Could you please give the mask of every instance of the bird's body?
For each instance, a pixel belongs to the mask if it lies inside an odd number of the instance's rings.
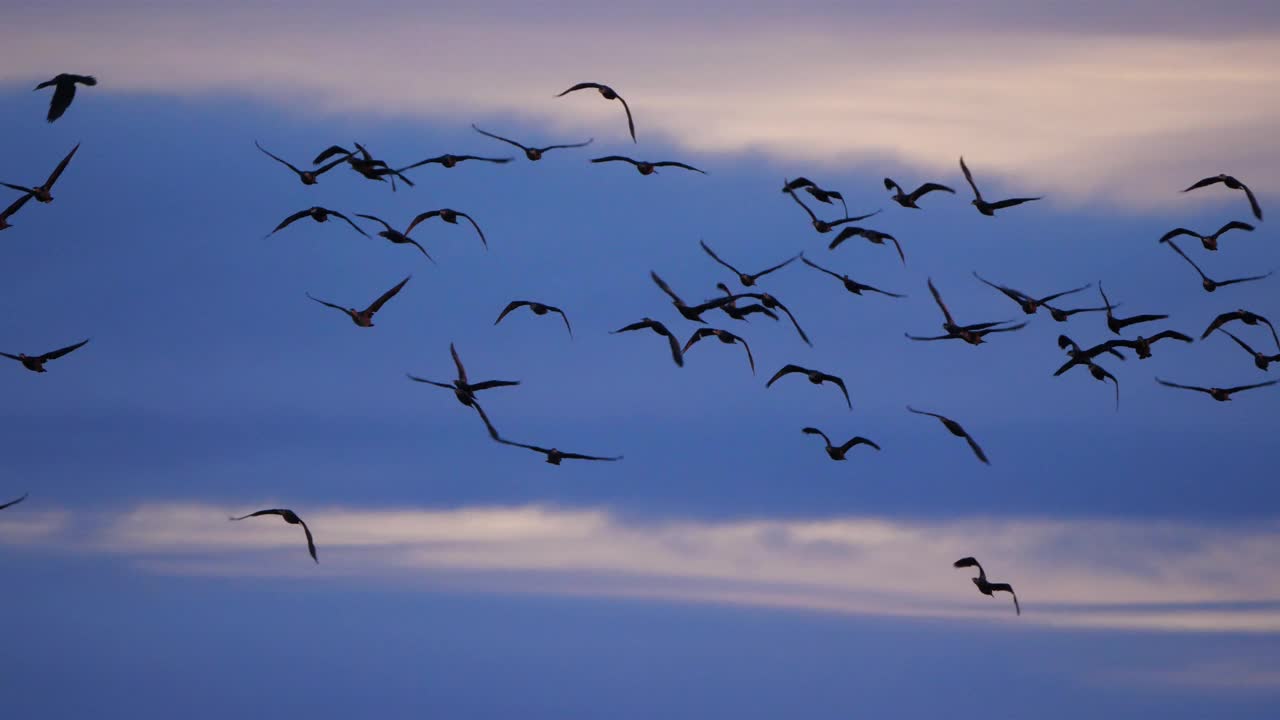
[[[47,122],[52,123],[61,117],[69,107],[75,97],[77,84],[94,87],[97,83],[96,77],[66,73],[62,73],[37,85],[33,90],[40,90],[53,85],[54,91],[47,115]]]

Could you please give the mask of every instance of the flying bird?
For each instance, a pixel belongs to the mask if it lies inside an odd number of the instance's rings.
[[[716,262],[736,274],[741,285],[745,287],[752,287],[762,277],[788,265],[801,256],[798,254],[780,263],[754,274],[745,274],[718,256],[704,241],[700,240],[700,245],[704,251],[708,255]]]
[[[60,162],[41,186],[31,187],[8,183],[0,183],[3,186],[20,191],[42,203],[50,203],[53,199],[51,191],[59,178],[80,147],[79,142]]]
[[[609,333],[613,334],[648,329],[667,338],[669,342],[673,360],[677,366],[683,367],[683,354],[679,342],[675,337],[661,322],[646,317],[639,321],[625,326]]]
[[[847,215],[841,219],[830,221],[820,220],[813,211],[791,190],[784,190],[805,212],[811,218],[811,224],[818,233],[824,234],[842,225],[867,219],[881,213],[880,209],[867,214],[851,217]]]
[[[1099,382],[1111,381],[1115,389],[1115,407],[1118,412],[1120,401],[1120,393],[1118,379],[1108,371],[1095,363],[1084,353],[1073,355],[1070,361],[1062,366],[1054,375],[1059,375],[1072,367],[1082,365],[1088,368],[1092,377]]]
[[[984,284],[997,290],[1018,304],[1024,313],[1028,315],[1035,314],[1039,308],[1046,305],[1046,303],[1061,297],[1077,293],[1092,287],[1092,284],[1045,296],[1041,298],[1034,298],[1027,294],[1018,290],[991,282],[974,271],[973,276]]]
[[[879,231],[855,226],[850,226],[842,229],[829,245],[828,249],[833,250],[846,240],[852,237],[862,237],[873,244],[882,245],[885,240],[891,241],[899,254],[901,262],[905,265],[905,256],[899,242],[893,235]]]
[[[1280,362],[1280,353],[1270,355],[1257,351],[1231,332],[1222,327],[1218,330],[1229,337],[1239,346],[1247,352],[1253,357],[1255,366],[1260,370],[1267,371],[1270,363],[1275,362]]]
[[[931,341],[953,339],[960,339],[972,345],[978,345],[984,343],[985,336],[993,333],[1014,331],[1026,326],[1026,322],[1019,324],[1002,327],[996,326],[1004,325],[1006,321],[985,322],[962,326],[955,323],[954,319],[931,279],[927,278],[927,285],[934,300],[944,317],[942,325],[945,335],[929,337],[915,336],[905,332],[907,338],[917,341]]]
[[[833,204],[832,199],[839,200],[845,215],[847,215],[847,206],[841,193],[831,190],[823,189],[812,181],[803,177],[789,181],[785,181],[781,192],[785,193],[803,189],[817,201],[827,204]]]
[[[1054,376],[1059,376],[1077,365],[1086,364],[1104,353],[1110,354],[1123,361],[1126,357],[1109,342],[1096,345],[1088,349],[1083,349],[1069,337],[1064,334],[1058,336],[1057,343],[1059,348],[1065,350],[1070,359],[1054,372]]]
[[[961,156],[960,165],[966,180],[972,189],[975,197],[971,204],[975,206],[981,214],[988,216],[994,216],[996,211],[1002,209],[1041,199],[1041,197],[1024,197],[1007,199],[994,202],[989,202],[984,199],[974,181],[971,173]]]
[[[80,342],[39,355],[32,356],[22,353],[16,355],[0,352],[1,356],[20,362],[28,370],[39,373],[48,372],[44,367],[46,362],[60,358],[78,349],[88,343],[90,339],[86,339]]]
[[[1100,281],[1098,287],[1106,309],[1106,322],[1109,329],[1115,334],[1119,335],[1124,328],[1132,325],[1167,319],[1169,315],[1159,314],[1144,314],[1122,318],[1116,317],[1111,310],[1119,306],[1111,304]]]
[[[714,337],[722,343],[727,344],[737,343],[743,346],[746,351],[752,373],[755,374],[754,360],[749,346],[744,339],[728,331],[711,328],[698,328],[681,349],[681,355],[686,354],[691,347],[700,340],[707,337]]]
[[[789,374],[797,373],[805,375],[810,383],[817,385],[827,382],[834,384],[840,389],[850,410],[852,406],[848,391],[842,378],[819,371],[809,369],[793,364],[787,364],[778,371],[766,384],[767,388],[779,379]]]
[[[992,583],[987,580],[984,570],[974,557],[966,557],[954,562],[954,568],[978,567],[979,576],[971,580],[982,594],[992,597],[994,592],[1001,591],[1010,593],[1013,598],[1016,614],[1020,616],[1020,608],[1016,594],[1009,583]]]
[[[283,220],[269,233],[268,237],[301,219],[308,217],[318,223],[326,223],[331,216],[339,218],[347,223],[356,231],[363,236],[368,237],[367,233],[361,229],[343,213],[318,206],[296,212]]]
[[[24,501],[29,495],[25,492],[22,496],[14,500],[5,503],[0,505],[0,510],[4,510],[17,504]]]
[[[597,89],[601,96],[607,100],[618,100],[622,105],[626,114],[630,136],[636,142],[635,128],[631,112],[627,103],[616,91],[609,86],[597,83],[587,82],[579,83],[560,93],[555,97],[561,97],[572,92],[585,89]]]
[[[1187,343],[1192,343],[1194,339],[1180,332],[1170,330],[1164,330],[1148,338],[1139,335],[1136,339],[1131,340],[1125,339],[1119,339],[1108,341],[1105,345],[1111,348],[1123,347],[1135,350],[1138,359],[1146,359],[1151,357],[1151,345],[1162,339],[1172,339]]]
[[[1186,385],[1166,381],[1157,377],[1156,381],[1160,384],[1168,387],[1196,391],[1210,395],[1215,401],[1226,402],[1231,400],[1231,394],[1247,390],[1271,386],[1280,383],[1280,380],[1272,380],[1259,383],[1225,388],[1214,387],[1210,388]]]
[[[1213,292],[1220,287],[1224,287],[1229,285],[1266,279],[1272,275],[1274,271],[1261,275],[1236,278],[1223,281],[1216,281],[1207,276],[1199,266],[1171,240],[1165,243],[1170,247],[1189,264],[1194,268],[1201,278],[1203,289],[1207,292]]]
[[[0,231],[13,226],[8,220],[30,200],[33,196],[29,193],[21,196],[0,212]]]
[[[1057,322],[1062,323],[1067,322],[1071,316],[1081,313],[1100,312],[1106,311],[1110,308],[1104,307],[1091,307],[1067,309],[1061,309],[1050,305],[1046,303],[1041,303],[1049,312],[1052,319]],[[1120,307],[1118,305],[1112,307]]]
[[[53,85],[54,90],[47,116],[47,122],[52,123],[61,117],[69,107],[75,97],[77,84],[88,86],[94,86],[98,83],[95,77],[65,73],[61,73],[53,78],[37,85],[32,91],[37,91]]]
[[[874,442],[862,436],[855,436],[840,446],[834,446],[827,435],[817,428],[811,427],[804,427],[802,433],[821,436],[825,443],[825,450],[828,456],[834,461],[844,461],[849,450],[858,445],[866,445],[880,451],[880,446]]]
[[[1224,234],[1232,230],[1241,230],[1251,232],[1256,229],[1253,225],[1239,221],[1232,221],[1225,224],[1212,234],[1204,235],[1180,226],[1168,232],[1160,238],[1160,243],[1165,243],[1176,237],[1184,235],[1194,237],[1201,241],[1205,250],[1214,251],[1218,249],[1219,238]]]
[[[502,311],[494,323],[495,327],[505,317],[514,310],[526,306],[536,315],[540,316],[545,315],[550,312],[560,314],[572,339],[573,334],[571,326],[566,314],[560,308],[543,304],[538,302],[525,300],[517,300],[509,303]]]
[[[705,323],[699,316],[709,310],[721,307],[741,296],[733,295],[714,299],[695,306],[689,306],[671,289],[669,285],[658,276],[655,272],[651,271],[651,278],[659,288],[671,298],[673,304],[683,317],[691,321]]]
[[[562,451],[556,448],[549,448],[508,440],[499,436],[495,438],[499,443],[527,449],[544,454],[546,457],[545,462],[554,465],[560,465],[563,460],[570,459],[597,461],[621,461],[624,456],[596,456]]]
[[[653,175],[658,167],[677,167],[706,175],[705,171],[677,161],[641,161],[618,155],[611,155],[592,159],[590,163],[623,162],[633,164],[641,175]]]
[[[466,370],[453,343],[450,343],[450,352],[456,369],[456,378],[450,383],[440,382],[408,374],[408,378],[414,381],[453,391],[457,400],[464,406],[476,408],[487,422],[487,417],[480,408],[475,397],[475,393],[492,388],[518,386],[520,381],[493,380],[476,383],[469,382]]]
[[[318,559],[314,542],[311,532],[305,522],[293,511],[289,509],[278,509],[265,509],[242,516],[238,517],[230,517],[230,521],[238,521],[253,517],[268,515],[279,515],[286,523],[301,525],[304,531],[306,537],[308,548],[308,552],[313,559],[318,565]]]
[[[452,168],[465,161],[477,161],[498,164],[505,164],[511,162],[512,157],[498,158],[469,155],[459,155],[446,154],[426,159],[399,169],[395,172],[401,173],[429,164],[439,164],[446,168]]]
[[[811,267],[835,278],[841,281],[845,289],[849,292],[856,295],[861,295],[864,291],[877,293],[895,298],[903,298],[907,296],[889,292],[852,280],[848,275],[839,274],[819,265],[802,256],[802,262]]]
[[[385,183],[390,176],[393,192],[395,189],[395,182],[397,178],[411,187],[415,184],[399,170],[393,169],[386,161],[374,158],[364,145],[354,142],[355,151],[348,150],[341,146],[333,145],[324,150],[313,159],[313,164],[319,165],[331,156],[339,156],[356,172],[367,179]]]
[[[947,186],[931,182],[926,183],[909,193],[904,193],[903,188],[890,178],[884,178],[884,187],[895,192],[890,198],[904,208],[920,209],[917,203],[921,197],[931,192],[940,191],[955,194],[955,190]]]
[[[397,294],[409,280],[412,276],[408,276],[382,295],[364,310],[357,310],[353,308],[346,308],[317,298],[306,293],[307,297],[320,304],[340,311],[348,315],[357,326],[369,328],[374,326],[372,319],[385,303]]]
[[[483,232],[472,217],[463,212],[447,208],[428,211],[416,216],[404,233],[407,237],[419,223],[434,217],[438,217],[443,221],[450,224],[458,224],[458,217],[465,218],[478,233],[483,245],[487,251],[487,240]]]
[[[800,337],[807,345],[812,346],[811,341],[790,310],[775,297],[768,293],[742,293],[735,296],[737,298],[752,298],[760,300],[762,305],[769,310],[782,310],[787,316]]]
[[[907,405],[907,410],[912,413],[937,418],[951,434],[965,439],[973,453],[983,463],[990,466],[990,462],[983,450],[978,444],[958,422],[939,414],[920,410]]]
[[[340,164],[347,162],[350,157],[349,153],[327,164],[312,170],[301,170],[287,161],[265,149],[255,139],[255,146],[264,154],[287,167],[297,174],[303,185],[314,185],[318,183],[318,177]],[[319,165],[322,160],[317,160],[314,164]],[[329,156],[322,154],[322,158]]]
[[[378,236],[386,239],[395,244],[407,244],[412,245],[418,249],[428,260],[435,264],[434,260],[418,242],[409,237],[409,233],[417,222],[417,218],[404,233],[394,229],[385,221],[375,216],[364,214],[357,214],[357,216],[380,223],[385,229],[377,233]]]
[[[1260,315],[1244,309],[1219,314],[1211,323],[1201,336],[1202,340],[1208,337],[1210,333],[1228,323],[1238,321],[1246,325],[1253,326],[1264,323],[1271,331],[1278,350],[1280,350],[1280,337],[1277,337],[1276,329],[1268,319]]]
[[[593,143],[593,138],[584,142],[569,144],[557,144],[538,148],[527,146],[515,141],[483,130],[472,123],[473,130],[485,136],[501,141],[519,148],[523,150],[528,160],[533,161],[539,161],[548,151],[556,149],[566,149],[584,147]]]
[[[742,305],[737,304],[738,296],[726,285],[722,282],[718,282],[715,286],[730,298],[730,302],[721,306],[720,310],[733,319],[743,321],[749,321],[750,314],[759,313],[776,321],[778,317],[773,311],[758,303],[753,303]]]
[[[1263,218],[1262,210],[1256,198],[1248,186],[1234,177],[1224,174],[1203,178],[1182,191],[1183,193],[1219,183],[1232,190],[1242,190],[1246,195],[1255,218],[1261,222]]]

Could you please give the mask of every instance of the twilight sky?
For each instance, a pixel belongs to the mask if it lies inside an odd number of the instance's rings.
[[[1249,214],[1244,195],[1218,187],[1180,194],[1196,178],[1228,171],[1253,186],[1265,210],[1279,214],[1280,11],[1268,3],[1079,3],[1071,13],[991,0],[967,4],[813,3],[786,15],[771,3],[649,3],[644,11],[570,2],[546,10],[495,2],[439,9],[391,1],[374,13],[337,3],[118,3],[56,2],[6,11],[0,84],[1,181],[37,184],[77,141],[83,145],[47,205],[29,202],[6,232],[0,351],[37,353],[93,337],[42,375],[0,365],[0,502],[30,491],[30,500],[0,513],[6,641],[0,651],[0,687],[16,717],[75,718],[94,712],[139,717],[263,715],[268,702],[311,717],[851,717],[1269,717],[1280,694],[1280,507],[1273,428],[1280,388],[1251,391],[1224,405],[1153,381],[1232,386],[1271,378],[1221,333],[1193,344],[1159,343],[1151,360],[1100,361],[1120,379],[1122,403],[1081,369],[1054,379],[1059,331],[1089,345],[1112,338],[1098,314],[1056,324],[1043,314],[982,346],[909,342],[902,333],[935,334],[941,320],[924,284],[931,276],[961,322],[1023,318],[1017,307],[970,273],[1040,295],[1101,281],[1122,314],[1168,313],[1165,326],[1198,337],[1215,314],[1239,308],[1280,316],[1275,279],[1204,293],[1193,270],[1156,239],[1177,225],[1207,232]],[[660,337],[607,332],[650,315],[685,337],[694,332],[647,277],[654,269],[691,301],[734,279],[698,249],[699,238],[749,272],[798,254],[908,298],[857,297],[798,262],[760,281],[793,310],[815,343],[807,348],[785,321],[706,319],[749,340],[759,372],[753,377],[739,348],[703,341],[675,368]],[[508,156],[511,149],[470,131],[470,123],[535,145],[595,140],[534,163],[419,167],[397,192],[338,167],[311,188],[252,147],[255,140],[299,166],[329,144],[359,141],[398,166],[447,152]],[[831,252],[779,186],[800,174],[845,193],[851,212],[885,211],[864,224],[898,236],[907,256],[854,239]],[[490,240],[487,253],[468,227],[431,222],[414,231],[439,264],[410,249],[305,220],[263,239],[284,216],[312,205],[381,216],[401,228],[420,211],[451,206],[475,216]],[[450,341],[475,378],[523,381],[482,396],[494,423],[513,440],[626,459],[552,467],[530,452],[495,444],[452,395],[404,377],[451,378]],[[1274,231],[1260,222],[1255,232],[1225,235],[1218,254],[1178,241],[1217,280],[1280,269]],[[58,123],[44,123],[49,94],[29,88],[61,71],[97,75]],[[979,594],[952,561],[969,554],[1018,589],[1025,613]],[[1045,194],[1045,200],[983,218],[972,209],[956,160],[963,153],[989,198]],[[410,273],[407,287],[363,330],[303,294],[361,307]],[[265,507],[293,507],[315,532],[321,564],[307,559],[300,529],[268,517],[231,525],[225,518]],[[854,405],[795,376],[763,386],[787,362],[845,376]],[[887,200],[882,177],[955,186],[907,211]],[[936,422],[904,412],[908,403],[960,420],[993,458],[986,468]],[[592,93],[552,96],[584,79],[610,83],[631,102],[640,143],[630,143],[620,107]],[[612,153],[693,163],[709,176],[586,163]],[[880,443],[831,463],[804,425]],[[497,313],[518,297],[563,306],[575,326],[572,340],[555,317]],[[1264,328],[1232,328],[1261,351],[1273,344]],[[1098,305],[1096,285],[1061,304]]]

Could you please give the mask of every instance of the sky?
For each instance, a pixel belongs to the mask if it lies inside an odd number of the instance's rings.
[[[643,9],[567,1],[546,9],[496,2],[446,8],[391,2],[372,15],[338,3],[49,3],[7,11],[0,41],[12,53],[0,71],[1,181],[34,185],[81,142],[49,205],[28,203],[5,231],[0,352],[34,354],[93,338],[40,374],[0,364],[0,501],[31,495],[0,514],[6,642],[0,648],[0,689],[17,717],[78,718],[92,711],[136,717],[266,715],[269,702],[311,717],[850,717],[1270,717],[1280,693],[1280,507],[1272,432],[1280,387],[1240,393],[1228,404],[1154,382],[1231,386],[1270,379],[1224,334],[1198,339],[1215,315],[1239,308],[1280,315],[1274,278],[1204,293],[1193,269],[1156,241],[1174,226],[1208,232],[1233,219],[1256,224],[1206,253],[1192,237],[1177,242],[1217,280],[1280,269],[1270,225],[1251,219],[1244,195],[1218,186],[1181,194],[1196,179],[1226,171],[1247,182],[1270,214],[1280,198],[1273,130],[1280,117],[1280,13],[1269,3],[1077,3],[1071,11],[992,1],[965,4],[807,3],[791,14],[767,3],[650,3]],[[736,281],[697,247],[701,239],[742,270],[759,270],[798,255],[907,298],[854,294],[797,261],[759,281],[793,311],[814,345],[809,348],[784,319],[704,317],[750,342],[756,373],[738,348],[703,340],[677,369],[660,336],[609,331],[651,316],[685,339],[694,331],[648,277],[655,270],[690,302]],[[1089,346],[1112,338],[1099,314],[1028,317],[974,274],[1039,296],[1092,283],[1063,306],[1098,306],[1100,282],[1122,314],[1159,313],[1196,343],[1159,342],[1151,359],[1099,360],[1119,380],[1121,400],[1079,368],[1057,378],[1059,332]],[[396,191],[339,166],[310,187],[254,148],[254,141],[300,166],[328,145],[359,142],[398,167],[443,153],[513,156],[512,163],[418,167]],[[851,213],[882,212],[861,224],[896,235],[906,255],[853,238],[832,251],[780,186],[801,174],[844,194]],[[448,206],[471,214],[487,234],[487,251],[470,228],[429,221],[412,233],[437,261],[334,222],[301,221],[267,238],[281,218],[313,205],[382,217],[401,230],[419,212]],[[405,374],[451,380],[453,342],[474,380],[520,380],[481,398],[505,438],[623,460],[547,465],[537,453],[493,443],[473,411]],[[908,341],[940,330],[930,277],[960,321],[1027,320],[1028,326],[980,345]],[[49,93],[30,88],[60,72],[96,75],[60,121],[45,123]],[[1020,617],[1006,596],[982,597],[952,561],[970,554],[1019,591]],[[987,197],[1044,196],[989,219],[975,212],[957,162],[963,154]],[[366,330],[305,296],[362,307],[407,275],[412,278]],[[951,185],[909,211],[890,202],[882,178]],[[795,376],[764,382],[788,362],[843,376],[853,402]],[[470,125],[527,143],[593,142],[531,163]],[[907,404],[958,419],[992,458],[986,467],[936,421],[905,412]],[[629,140],[622,108],[590,92],[553,96],[581,80],[611,83],[634,111],[638,143]],[[292,507],[314,532],[320,563],[311,563],[300,529],[272,516],[228,524],[227,516]],[[803,427],[876,441],[833,463]],[[692,163],[707,175],[587,163],[607,154]],[[523,310],[493,321],[514,298],[563,307],[575,329]],[[1274,344],[1263,327],[1232,327],[1260,351]]]

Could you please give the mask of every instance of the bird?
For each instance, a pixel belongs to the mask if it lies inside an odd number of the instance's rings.
[[[493,324],[496,325],[508,314],[518,308],[527,306],[535,315],[541,316],[551,312],[561,315],[563,321],[572,339],[573,334],[571,326],[566,314],[560,308],[543,304],[535,301],[523,300],[517,300],[509,303],[502,311]]]
[[[539,446],[512,441],[499,436],[494,439],[503,444],[528,449],[546,455],[546,463],[559,466],[563,460],[570,459],[598,461],[621,461],[624,456],[596,456],[562,451],[556,448],[546,448]]]
[[[798,373],[806,376],[809,382],[815,385],[819,385],[825,382],[829,382],[839,387],[851,411],[852,405],[847,388],[842,378],[819,371],[809,369],[793,364],[787,364],[778,371],[766,384],[766,388],[770,387],[774,382],[788,374]]]
[[[675,161],[642,161],[619,155],[611,155],[591,159],[590,163],[625,162],[634,165],[641,175],[653,175],[658,167],[677,167],[706,175],[706,172],[687,164]]]
[[[669,342],[673,360],[677,366],[683,367],[683,354],[679,342],[666,326],[658,321],[646,317],[639,321],[610,332],[612,334],[648,329],[667,338]]]
[[[34,187],[29,187],[8,183],[0,183],[3,186],[20,191],[42,203],[51,203],[53,199],[51,192],[55,184],[78,150],[81,143],[77,143],[69,153],[58,164],[42,185]]]
[[[448,208],[442,208],[421,213],[414,218],[404,233],[407,237],[419,223],[434,217],[438,217],[443,221],[450,224],[458,224],[458,217],[465,218],[477,232],[486,250],[487,250],[487,240],[483,232],[473,218],[466,213]]]
[[[745,274],[719,257],[703,240],[699,240],[701,248],[716,262],[736,274],[741,285],[745,287],[752,287],[762,277],[788,265],[801,256],[798,254],[780,263],[754,274]]]
[[[0,505],[0,510],[6,509],[24,501],[28,497],[28,493],[24,493],[21,497],[18,498]]]
[[[434,260],[418,242],[410,238],[408,234],[416,223],[416,219],[405,232],[401,232],[394,229],[385,221],[375,216],[364,214],[357,214],[357,216],[380,223],[385,229],[377,233],[378,236],[386,239],[395,244],[407,244],[412,245],[418,249],[428,260],[435,264]]]
[[[618,100],[622,105],[626,114],[630,136],[632,137],[633,142],[637,142],[633,117],[628,105],[624,98],[612,88],[606,85],[592,82],[582,82],[575,85],[557,95],[556,97],[561,97],[572,92],[585,89],[597,89],[601,96],[607,100]]]
[[[1255,281],[1265,279],[1271,276],[1274,270],[1262,275],[1237,278],[1224,281],[1216,281],[1207,276],[1203,271],[1178,245],[1171,240],[1165,243],[1170,247],[1188,263],[1192,266],[1201,277],[1203,289],[1207,292],[1214,292],[1218,288],[1240,283]]]
[[[696,306],[689,306],[673,291],[667,283],[654,272],[650,271],[651,278],[659,288],[671,298],[673,304],[681,315],[690,321],[705,323],[699,316],[709,310],[721,307],[736,299],[738,295],[731,295],[711,300]]]
[[[399,170],[394,169],[385,161],[373,158],[371,154],[365,146],[358,142],[354,143],[355,151],[348,150],[341,146],[334,145],[327,148],[317,155],[312,162],[318,166],[330,157],[340,155],[340,160],[345,162],[356,172],[367,179],[382,182],[387,182],[387,177],[391,178],[392,189],[395,190],[395,182],[397,178],[412,187],[414,183]]]
[[[1046,296],[1042,298],[1034,298],[1018,290],[991,282],[974,271],[973,276],[983,283],[997,290],[1018,304],[1024,313],[1028,315],[1035,314],[1040,306],[1044,306],[1048,302],[1061,297],[1077,293],[1092,287],[1091,283],[1080,287]]]
[[[834,461],[844,461],[849,450],[858,445],[866,445],[880,451],[880,446],[874,442],[862,436],[855,436],[840,446],[834,446],[826,434],[814,427],[804,427],[802,433],[821,436],[825,443],[825,450],[828,456]]]
[[[0,231],[13,226],[8,220],[30,200],[33,196],[29,193],[21,196],[0,212]]]
[[[1050,305],[1046,303],[1041,303],[1049,312],[1052,319],[1057,322],[1062,323],[1067,322],[1071,316],[1081,313],[1100,312],[1106,311],[1110,308],[1104,307],[1091,307],[1067,309],[1061,309]],[[1112,307],[1119,307],[1118,303],[1117,305]]]
[[[886,189],[895,192],[890,198],[904,208],[920,209],[917,203],[921,197],[931,192],[940,191],[955,194],[955,190],[947,186],[931,182],[926,183],[909,193],[905,193],[900,185],[893,180],[886,177],[883,182]]]
[[[847,215],[840,219],[832,221],[827,221],[819,219],[813,211],[791,190],[784,190],[806,213],[810,217],[812,225],[817,232],[821,234],[827,233],[836,227],[852,222],[856,222],[870,218],[880,213],[880,209],[867,214],[851,217]]]
[[[487,157],[471,155],[460,155],[444,154],[417,162],[399,169],[395,172],[401,173],[429,164],[439,164],[446,168],[452,168],[464,161],[477,161],[498,164],[505,164],[511,162],[512,158],[508,157],[502,158]]]
[[[1272,380],[1259,383],[1225,388],[1214,387],[1210,388],[1186,385],[1166,381],[1157,377],[1156,381],[1160,384],[1169,387],[1197,391],[1210,395],[1215,401],[1226,402],[1231,400],[1231,394],[1247,390],[1271,386],[1280,383],[1280,380]]]
[[[827,247],[832,251],[846,240],[852,237],[863,237],[873,244],[882,245],[886,239],[891,241],[899,254],[901,262],[905,265],[905,256],[899,242],[893,235],[879,231],[855,226],[850,226],[842,229]]]
[[[487,417],[479,407],[475,395],[479,391],[501,387],[508,387],[520,385],[520,381],[493,380],[476,383],[470,383],[467,376],[466,370],[453,343],[450,343],[450,352],[456,369],[456,378],[450,383],[439,382],[410,374],[406,376],[413,381],[453,391],[457,400],[464,406],[476,408],[487,421]]]
[[[1164,330],[1148,338],[1139,335],[1135,340],[1123,339],[1111,340],[1103,344],[1111,348],[1125,347],[1135,350],[1138,359],[1146,359],[1151,357],[1151,345],[1162,339],[1172,339],[1187,343],[1192,343],[1194,339],[1184,334],[1173,330]]]
[[[775,297],[768,293],[756,293],[748,292],[730,296],[733,298],[752,298],[760,300],[762,305],[769,310],[773,310],[778,309],[783,311],[787,316],[800,337],[807,345],[812,346],[812,342],[798,322],[791,311]]]
[[[1238,310],[1220,314],[1211,323],[1201,336],[1201,340],[1207,338],[1210,333],[1228,323],[1238,321],[1246,325],[1253,326],[1264,323],[1271,331],[1278,350],[1280,350],[1280,339],[1277,335],[1274,325],[1265,317],[1244,309]]]
[[[510,144],[523,150],[528,160],[533,161],[541,160],[545,153],[551,150],[558,149],[566,149],[584,147],[593,143],[593,137],[584,142],[568,144],[556,144],[538,148],[527,146],[515,141],[483,130],[473,124],[470,126],[477,132],[488,137]]]
[[[20,362],[28,370],[39,373],[47,372],[44,366],[48,361],[60,358],[82,347],[89,342],[89,338],[77,343],[39,355],[33,356],[22,353],[16,355],[0,352],[1,356]]]
[[[1088,363],[1105,352],[1123,361],[1126,357],[1109,342],[1100,344],[1084,350],[1068,336],[1061,334],[1057,340],[1058,347],[1068,352],[1069,360],[1056,370],[1053,375],[1058,377],[1074,366]]]
[[[318,183],[318,177],[340,164],[347,162],[350,157],[349,153],[327,164],[311,170],[301,170],[287,161],[265,149],[255,139],[255,146],[266,155],[287,167],[297,174],[302,184],[310,186]],[[319,165],[322,160],[317,160],[314,164]],[[322,157],[329,157],[323,154]]]
[[[707,337],[714,337],[724,344],[730,344],[737,343],[743,346],[746,351],[752,373],[755,374],[755,366],[750,347],[744,339],[726,330],[710,328],[699,328],[692,335],[681,350],[682,355],[686,354],[691,347],[700,340]]]
[[[942,327],[946,334],[940,336],[926,337],[916,336],[906,333],[907,338],[918,341],[927,341],[953,339],[960,339],[972,345],[983,344],[985,335],[997,332],[1005,332],[1017,330],[1025,326],[1025,323],[999,328],[1007,321],[985,322],[961,326],[956,324],[953,317],[941,297],[931,278],[927,278],[927,285],[934,300],[944,316]]]
[[[863,284],[853,280],[847,275],[842,275],[821,266],[802,256],[801,259],[803,263],[815,269],[833,277],[841,281],[845,289],[849,292],[856,295],[861,295],[864,291],[877,293],[895,298],[902,298],[907,297],[904,295],[885,291],[872,286]]]
[[[1100,382],[1105,382],[1109,380],[1113,383],[1115,390],[1115,407],[1118,412],[1120,401],[1120,394],[1118,380],[1115,376],[1105,369],[1093,362],[1091,358],[1081,356],[1079,357],[1073,356],[1071,360],[1056,372],[1055,375],[1059,375],[1069,369],[1078,365],[1082,365],[1088,368],[1091,375],[1094,379]]]
[[[1016,614],[1020,616],[1020,606],[1015,592],[1009,583],[990,583],[987,579],[984,570],[974,557],[966,557],[954,562],[954,568],[978,567],[979,576],[971,580],[982,594],[992,596],[995,591],[1009,592],[1013,598]]]
[[[1231,332],[1219,327],[1219,331],[1225,334],[1244,350],[1253,356],[1255,366],[1260,370],[1267,371],[1270,363],[1275,362],[1280,362],[1280,353],[1269,355],[1257,351]]]
[[[1145,314],[1121,318],[1115,316],[1112,311],[1117,306],[1110,303],[1101,282],[1099,282],[1098,287],[1106,309],[1106,322],[1109,329],[1115,334],[1119,335],[1124,328],[1132,325],[1167,319],[1169,315],[1161,314]]]
[[[268,237],[301,219],[309,217],[318,223],[327,222],[330,216],[340,218],[348,224],[356,231],[363,236],[368,237],[367,233],[360,228],[349,218],[340,212],[317,206],[296,212],[283,220],[269,233]]]
[[[841,193],[831,190],[824,189],[805,177],[801,177],[785,182],[781,192],[791,192],[799,189],[803,189],[816,200],[828,204],[832,204],[832,199],[840,201],[845,215],[847,215],[847,206]]]
[[[52,123],[61,117],[69,107],[75,97],[77,84],[94,87],[97,83],[96,77],[66,73],[62,73],[37,85],[32,91],[37,91],[53,85],[54,90],[47,116],[47,122]]]
[[[409,280],[413,276],[408,276],[378,298],[364,310],[357,310],[353,308],[346,308],[314,297],[307,293],[307,297],[320,304],[340,311],[348,315],[355,325],[359,327],[370,328],[374,326],[372,319],[385,303],[397,294]]]
[[[737,304],[737,295],[726,285],[722,282],[717,282],[716,287],[731,298],[730,302],[720,306],[720,310],[733,319],[743,321],[749,321],[750,314],[759,313],[776,321],[778,317],[773,311],[758,303],[753,303],[742,305]]]
[[[1212,234],[1204,235],[1182,227],[1176,228],[1168,232],[1160,238],[1159,242],[1164,243],[1169,241],[1173,238],[1183,235],[1194,237],[1201,241],[1205,251],[1217,251],[1219,238],[1224,234],[1232,230],[1254,231],[1255,227],[1251,224],[1239,221],[1232,221],[1225,224]]]
[[[935,413],[916,409],[908,405],[907,410],[912,413],[932,417],[939,420],[950,433],[965,440],[978,460],[987,465],[991,464],[983,450],[968,432],[957,422],[945,416]]]
[[[260,510],[240,517],[230,517],[230,521],[238,521],[253,517],[268,515],[279,515],[287,524],[297,524],[302,526],[306,537],[308,548],[308,552],[313,559],[318,565],[318,558],[313,538],[308,526],[295,512],[289,509],[276,508]]]
[[[1255,218],[1260,221],[1263,219],[1262,209],[1253,193],[1247,185],[1232,176],[1224,174],[1203,178],[1182,191],[1183,193],[1219,183],[1232,190],[1242,190],[1246,195]]]
[[[994,216],[996,211],[1002,209],[1041,199],[1041,197],[1024,197],[1007,199],[994,202],[987,202],[981,195],[963,158],[960,157],[960,166],[967,182],[972,189],[975,197],[971,203],[977,208],[980,213],[986,216]]]

